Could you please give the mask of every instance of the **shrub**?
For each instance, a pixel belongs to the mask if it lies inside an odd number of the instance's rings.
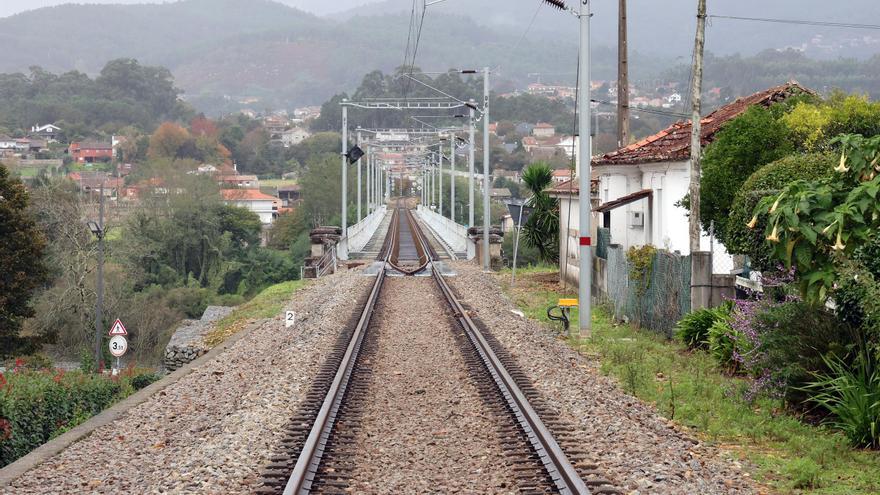
[[[734,371],[738,366],[738,362],[737,357],[740,352],[745,340],[741,334],[732,328],[729,318],[722,318],[716,320],[708,330],[708,342],[709,352],[719,365],[730,368]]]
[[[762,166],[775,161],[793,152],[794,148],[789,138],[789,131],[785,125],[776,118],[774,110],[758,106],[754,106],[725,125],[705,151],[701,188],[701,198],[700,212],[703,229],[708,230],[712,221],[720,240],[726,244],[726,235],[730,218],[730,209],[736,194],[747,179]]]
[[[122,397],[126,388],[122,381],[99,375],[88,375],[78,372],[20,371],[6,374],[0,382],[0,426],[0,468],[23,456],[41,444],[91,417]]]
[[[193,319],[199,319],[207,308],[209,299],[211,296],[211,291],[196,287],[179,287],[168,291],[166,297],[167,304],[171,309],[176,310],[182,313],[187,317]]]
[[[161,379],[163,377],[157,373],[143,373],[141,374],[137,374],[131,377],[130,382],[133,389],[137,391],[142,389]]]
[[[726,318],[730,313],[732,305],[730,303],[726,303],[721,306],[714,308],[706,308],[694,311],[684,316],[678,323],[675,328],[675,333],[676,337],[690,348],[708,348],[708,342],[709,328],[717,321]]]
[[[857,447],[880,447],[880,363],[868,352],[862,352],[851,365],[839,357],[827,358],[826,363],[830,372],[816,375],[816,381],[809,383],[806,389],[812,393],[811,401],[829,412],[832,417],[826,422],[833,427],[842,431],[852,444]]]
[[[773,268],[770,259],[771,248],[767,246],[764,235],[767,219],[761,219],[754,229],[749,229],[747,225],[751,221],[755,209],[762,196],[773,194],[769,191],[778,191],[791,182],[798,179],[813,180],[831,176],[839,158],[828,154],[815,153],[788,156],[764,166],[751,175],[737,192],[730,208],[726,213],[730,218],[725,236],[722,240],[728,251],[734,254],[743,254],[749,256],[754,267],[759,270]]]
[[[821,307],[816,307],[799,300],[795,300],[776,305],[769,305],[756,316],[756,326],[760,335],[760,352],[752,365],[753,375],[765,370],[778,387],[783,387],[783,395],[789,404],[798,406],[808,399],[802,388],[816,373],[826,371],[826,361],[829,357],[846,355],[848,347],[853,341],[851,328]]]

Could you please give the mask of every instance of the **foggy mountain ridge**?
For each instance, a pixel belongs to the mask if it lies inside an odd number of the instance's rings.
[[[95,75],[108,60],[124,57],[137,58],[144,64],[168,66],[188,100],[213,109],[236,109],[238,100],[260,99],[262,105],[283,107],[319,103],[337,92],[353,90],[367,72],[377,69],[390,71],[403,63],[409,17],[401,15],[379,15],[366,22],[335,22],[267,0],[186,0],[178,3],[133,5],[65,5],[31,11],[0,20],[0,43],[5,47],[0,62],[0,72],[26,72],[35,64],[53,72],[76,70]],[[425,28],[417,64],[434,69],[465,65],[480,66],[488,62],[505,67],[505,77],[518,75],[523,80],[528,72],[556,72],[574,63],[577,54],[574,43],[526,42],[514,53],[512,49],[519,37],[482,28],[465,17],[438,15]],[[68,32],[71,25],[99,25],[103,27],[58,43],[56,34]],[[610,72],[614,55],[606,48],[606,64],[597,64],[597,70]]]
[[[0,72],[25,72],[35,64],[54,72],[76,70],[95,75],[109,59],[124,57],[138,58],[142,63],[168,67],[191,103],[214,112],[233,111],[257,99],[256,109],[320,103],[335,93],[353,90],[367,72],[378,69],[390,72],[402,63],[413,0],[389,0],[362,6],[346,13],[320,17],[270,0],[184,0],[176,3],[127,5],[66,5],[29,11],[0,20],[0,42],[5,48],[0,60]],[[424,24],[417,65],[426,70],[443,70],[449,67],[501,67],[493,85],[497,91],[508,91],[534,81],[573,83],[576,60],[577,23],[574,17],[540,5],[539,0],[508,0],[509,12],[494,10],[497,0],[471,0],[469,13],[461,10],[462,0],[450,0],[430,8]],[[694,26],[686,12],[693,8],[690,0],[669,1],[684,13],[656,10],[657,2],[630,0],[631,80],[655,80],[671,74],[678,77],[682,64],[689,64]],[[593,23],[593,78],[599,81],[616,77],[616,9],[598,8]],[[709,28],[707,49],[710,54],[750,53],[745,50],[722,51],[722,20],[717,18]],[[797,68],[766,71],[759,76],[774,83],[798,76]],[[66,38],[58,44],[58,34],[70,32],[70,25],[102,26]],[[756,50],[766,48],[752,38],[729,42],[733,48],[754,45]],[[657,26],[678,24],[678,29],[641,30],[647,16]],[[288,4],[314,9],[318,0],[283,0]],[[727,24],[785,31],[776,24]],[[757,1],[742,0],[733,14]],[[536,22],[526,34],[526,28],[537,10]],[[768,15],[781,13],[778,8],[767,6]],[[816,5],[816,0],[805,0],[803,4]],[[707,64],[707,75],[713,74],[713,67]],[[348,0],[349,6],[365,0]],[[868,0],[852,0],[865,5]],[[880,51],[879,46],[865,56]],[[807,31],[826,28],[806,27]]]

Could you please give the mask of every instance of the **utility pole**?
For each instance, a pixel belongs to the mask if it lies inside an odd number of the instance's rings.
[[[701,101],[703,70],[703,55],[705,43],[706,0],[698,0],[697,26],[695,40],[694,61],[692,78],[693,82],[692,103],[692,127],[690,157],[690,173],[689,194],[690,200],[689,233],[691,260],[691,275],[692,281],[696,278],[701,260],[697,255],[701,247],[700,195],[701,181]],[[695,290],[693,282],[690,293],[691,308],[695,310],[703,307],[704,303],[702,295],[703,289]]]
[[[347,188],[348,146],[347,139],[348,115],[347,106],[343,105],[342,110],[343,114],[342,121],[342,171],[341,194],[341,222],[342,236],[344,239],[347,235]]]
[[[473,227],[475,220],[474,176],[475,172],[475,105],[472,100],[469,109],[469,163],[468,186],[469,190],[468,199],[469,208],[468,227]]]
[[[591,208],[591,152],[590,111],[590,0],[581,0],[579,18],[580,23],[579,88],[578,110],[579,154],[581,164],[578,176],[579,194],[579,287],[578,291],[579,303],[579,329],[581,338],[591,338],[591,293],[592,271]]]
[[[360,158],[357,163],[357,222],[360,222],[362,218],[361,201],[361,184],[362,177],[361,173],[362,165],[362,161]],[[358,131],[357,138],[357,145],[361,148],[362,140],[362,136],[360,131]]]
[[[105,235],[104,214],[104,183],[102,179],[100,190],[98,227],[96,234],[98,238],[97,288],[96,301],[95,330],[95,363],[96,369],[100,369],[100,366],[102,354],[101,347],[103,328],[103,307],[104,285],[103,273],[104,257],[104,239]]]
[[[622,148],[629,144],[630,123],[629,106],[628,50],[627,0],[619,0],[619,21],[618,46],[618,147]]]
[[[484,128],[483,132],[484,160],[483,166],[484,180],[484,194],[483,205],[484,209],[483,228],[483,267],[485,271],[490,271],[490,244],[489,240],[490,232],[490,179],[489,175],[490,167],[490,141],[489,137],[490,103],[490,89],[489,80],[490,70],[487,66],[484,70],[484,101],[483,110]]]
[[[703,55],[705,43],[706,0],[698,0],[697,27],[694,52],[692,106],[692,125],[690,159],[690,182],[689,186],[690,202],[689,230],[690,242],[690,249],[692,253],[700,251],[701,226],[700,219],[701,146],[701,99],[703,72]]]

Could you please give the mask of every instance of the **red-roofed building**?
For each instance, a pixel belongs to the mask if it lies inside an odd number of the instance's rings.
[[[238,188],[234,189],[222,189],[220,190],[222,200],[225,204],[245,208],[257,214],[264,225],[268,225],[272,223],[279,213],[279,210],[282,206],[282,201],[277,197],[263,193],[257,189],[245,189]]]
[[[71,157],[76,163],[92,163],[100,161],[110,162],[113,157],[113,147],[111,141],[86,140],[88,141],[76,142],[71,143],[68,150]]]
[[[593,216],[592,225],[610,229],[612,243],[621,245],[625,248],[650,244],[689,255],[689,222],[686,210],[676,204],[687,194],[689,185],[691,122],[681,121],[651,136],[618,150],[593,158],[593,200],[596,208],[607,210]],[[793,82],[735,100],[702,118],[701,142],[704,147],[711,143],[724,125],[757,104],[766,107],[793,96],[812,92]],[[560,199],[560,211],[571,212],[571,217],[560,216],[560,239],[568,238],[568,242],[560,242],[560,260],[577,256],[578,202],[578,185],[563,182],[548,189],[550,195]],[[715,243],[715,260],[729,256],[722,245]],[[709,237],[704,235],[702,250],[709,250]]]

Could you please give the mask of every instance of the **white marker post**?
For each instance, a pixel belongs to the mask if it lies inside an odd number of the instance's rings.
[[[285,316],[285,327],[288,328],[294,326],[296,319],[296,313],[293,311],[286,311]]]

